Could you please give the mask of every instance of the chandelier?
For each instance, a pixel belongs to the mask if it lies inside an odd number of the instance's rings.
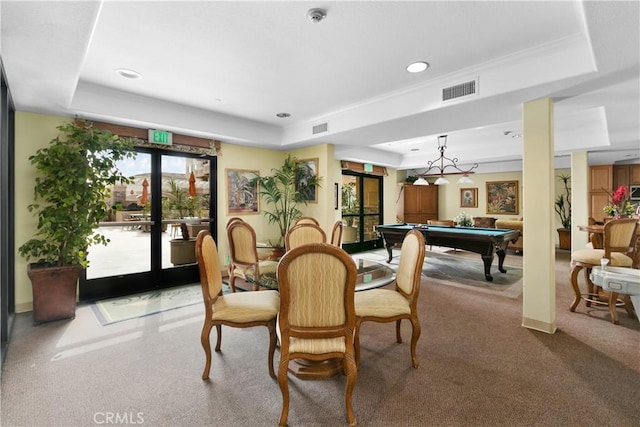
[[[478,163],[474,163],[472,167],[467,170],[460,169],[457,165],[458,159],[456,158],[451,159],[445,156],[444,153],[447,146],[447,135],[440,135],[437,140],[440,157],[427,163],[427,170],[421,174],[417,174],[420,176],[414,183],[414,185],[429,185],[428,181],[423,178],[432,170],[434,169],[440,172],[431,175],[439,175],[434,184],[439,185],[449,184],[449,181],[444,177],[446,168],[452,168],[456,170],[448,173],[452,174],[464,174],[458,181],[459,184],[470,184],[474,182],[468,176],[474,169],[478,167]],[[450,162],[445,165],[445,161]]]

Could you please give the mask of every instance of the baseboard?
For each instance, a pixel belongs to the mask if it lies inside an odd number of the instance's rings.
[[[555,333],[557,328],[555,322],[551,323],[543,322],[538,320],[522,317],[522,326],[531,329],[551,334]]]

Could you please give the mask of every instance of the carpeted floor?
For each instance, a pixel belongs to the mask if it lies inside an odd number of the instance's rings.
[[[424,426],[550,426],[637,426],[640,419],[640,321],[629,318],[620,310],[620,325],[611,324],[607,309],[579,306],[574,314],[567,310],[574,296],[568,281],[568,252],[559,251],[556,266],[556,319],[559,331],[551,335],[521,327],[522,297],[513,299],[429,282],[425,276],[418,303],[422,333],[417,347],[420,369],[412,369],[409,352],[410,325],[402,324],[403,344],[395,343],[395,325],[365,322],[361,331],[362,357],[352,403],[360,426],[383,427]],[[242,329],[223,327],[222,352],[214,352],[210,381],[200,380],[205,358],[200,342],[204,305],[198,304],[101,327],[88,306],[79,306],[75,320],[54,322],[33,327],[31,313],[17,314],[2,373],[0,396],[0,425],[5,426],[70,426],[114,425],[117,416],[120,425],[167,426],[261,427],[277,425],[283,400],[277,382],[268,375],[267,362],[268,332],[264,327]],[[346,426],[344,403],[344,376],[318,381],[304,381],[290,375],[290,426]],[[507,256],[508,265],[516,263],[518,255]]]

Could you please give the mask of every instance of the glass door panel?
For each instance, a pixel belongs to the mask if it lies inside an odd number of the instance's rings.
[[[382,177],[344,171],[342,177],[342,188],[341,192],[342,208],[342,219],[345,225],[343,232],[343,247],[348,253],[353,253],[372,249],[381,245],[381,241],[376,232],[374,227],[382,222]]]
[[[195,263],[195,240],[199,230],[209,230],[209,212],[210,198],[208,160],[171,155],[163,155],[161,161],[162,178],[161,182],[162,188],[162,225],[168,232],[163,232],[162,249],[162,269],[172,268]]]
[[[116,185],[111,188],[111,197],[107,204],[112,207],[108,217],[101,225],[97,231],[109,239],[108,246],[96,245],[89,248],[88,253],[89,266],[86,271],[86,279],[94,279],[104,277],[137,273],[150,271],[151,267],[150,251],[151,247],[151,225],[150,220],[151,210],[150,195],[152,190],[151,185],[151,155],[147,153],[138,153],[135,159],[127,159],[120,162],[117,167],[126,175],[133,178],[133,182],[125,185]]]
[[[86,301],[198,282],[198,272],[195,256],[195,238],[200,230],[209,230],[216,239],[215,226],[212,222],[210,209],[216,205],[216,158],[139,147],[136,158],[123,161],[117,166],[128,176],[133,177],[133,183],[112,187],[110,204],[113,208],[109,216],[101,224],[99,231],[110,240],[107,246],[93,246],[88,249],[89,266],[80,282],[80,300]]]

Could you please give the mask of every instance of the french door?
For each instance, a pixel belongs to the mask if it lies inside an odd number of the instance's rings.
[[[341,192],[342,208],[342,220],[345,225],[343,232],[343,249],[349,253],[354,253],[374,249],[383,245],[382,240],[377,234],[374,227],[381,224],[383,220],[382,208],[383,204],[383,177],[348,171],[343,171]]]
[[[117,165],[125,175],[133,177],[133,183],[112,187],[109,203],[112,207],[111,214],[102,222],[98,231],[110,240],[106,246],[96,245],[88,248],[89,265],[80,280],[79,297],[82,302],[199,282],[198,271],[195,259],[195,237],[200,230],[209,230],[216,240],[215,206],[217,202],[216,183],[217,157],[206,156],[138,147],[135,159],[128,159]]]

